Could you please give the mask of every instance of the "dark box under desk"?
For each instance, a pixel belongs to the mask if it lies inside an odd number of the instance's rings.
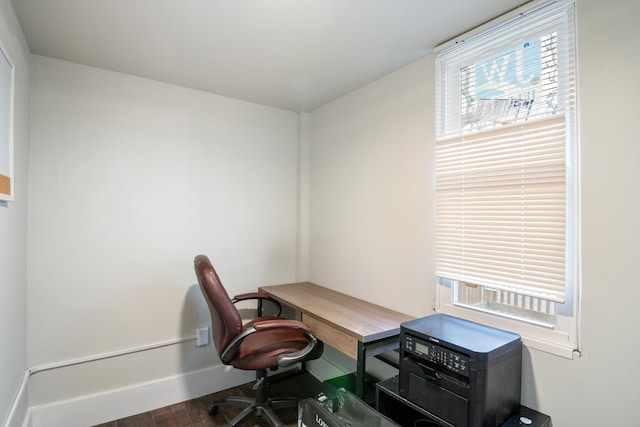
[[[426,420],[419,424],[420,427],[465,427],[463,426],[455,426],[436,417],[398,394],[398,375],[376,384],[376,409],[382,414],[402,426],[413,427],[417,420]],[[523,426],[536,427],[551,427],[551,420],[549,416],[524,406],[520,406],[518,413],[514,415],[499,427],[519,427]],[[530,424],[526,424],[526,420],[532,421]],[[526,419],[521,421],[521,416]]]

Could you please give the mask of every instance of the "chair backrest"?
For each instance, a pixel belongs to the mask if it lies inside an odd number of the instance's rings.
[[[194,267],[200,287],[209,307],[212,324],[212,331],[213,341],[220,356],[231,340],[241,332],[243,327],[242,319],[239,313],[222,284],[215,270],[207,256],[203,255],[197,255],[194,260]]]

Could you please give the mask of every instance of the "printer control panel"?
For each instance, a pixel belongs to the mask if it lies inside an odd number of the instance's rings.
[[[425,362],[429,362],[465,377],[469,377],[469,372],[470,358],[464,355],[448,349],[436,343],[427,341],[409,334],[404,334],[403,344],[403,350],[419,360]]]

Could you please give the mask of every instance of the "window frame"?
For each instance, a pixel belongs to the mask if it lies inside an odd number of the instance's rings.
[[[567,289],[565,293],[565,304],[559,304],[555,317],[555,324],[551,326],[501,315],[456,304],[454,300],[453,281],[436,277],[436,311],[453,315],[519,333],[525,345],[570,359],[579,354],[580,340],[579,328],[580,312],[580,216],[579,193],[579,159],[577,125],[577,104],[574,99],[572,106],[564,106],[563,113],[567,122],[566,129],[566,155],[567,171],[565,179],[567,196],[565,220],[566,236],[565,252]],[[511,24],[526,16],[548,7],[558,13],[567,12],[567,31],[573,44],[563,53],[572,62],[574,78],[577,79],[575,19],[575,0],[558,0],[556,1],[542,1],[515,10],[506,15],[443,45],[435,49],[438,55],[450,48],[459,48],[458,44],[468,41],[470,44],[488,32],[511,31]],[[443,94],[445,90],[459,90],[461,85],[459,76],[442,81],[437,70],[436,99],[438,114],[437,127],[440,138],[449,130],[443,122],[443,103],[446,99]],[[454,85],[442,88],[441,84]],[[486,58],[490,57],[492,53],[487,53]]]
[[[14,201],[14,185],[13,140],[14,96],[15,74],[15,65],[8,51],[0,40],[0,68],[0,76],[6,76],[7,80],[7,86],[2,85],[0,88],[6,95],[7,99],[1,99],[2,103],[0,106],[0,200],[5,202]]]

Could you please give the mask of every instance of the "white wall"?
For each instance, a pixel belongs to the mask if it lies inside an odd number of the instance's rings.
[[[434,180],[431,165],[434,148],[428,141],[432,139],[434,98],[433,78],[434,58],[427,57],[361,89],[312,112],[311,122],[310,211],[310,279],[315,282],[396,310],[415,316],[421,315],[434,304],[435,287],[431,286],[433,267],[433,201],[431,195]]]
[[[32,114],[28,230],[29,309],[28,314],[28,363],[31,368],[194,335],[195,328],[210,321],[193,273],[193,257],[200,252],[209,255],[231,294],[255,290],[258,285],[291,282],[296,278],[298,116],[294,113],[39,56],[32,57]],[[220,364],[211,346],[202,349],[188,343],[104,361],[34,374],[30,383],[30,404],[36,406],[140,384]],[[209,386],[211,391],[228,386],[223,378]]]
[[[598,1],[578,0],[579,36],[579,89],[581,164],[583,282],[582,357],[570,360],[526,348],[523,369],[523,403],[552,416],[554,427],[636,425],[635,408],[640,371],[634,367],[640,352],[640,313],[637,309],[640,287],[635,286],[636,266],[639,258],[640,178],[640,133],[637,127],[640,64],[639,31],[636,21],[640,13],[640,3],[635,0]],[[433,217],[434,57],[428,57],[312,112],[311,161],[310,280],[416,316],[430,314],[434,308],[433,251]]]
[[[29,51],[9,0],[0,0],[0,41],[13,61],[15,68],[14,95],[14,166],[15,202],[0,202],[0,341],[2,349],[0,353],[0,423],[4,423],[19,390],[26,368],[26,357],[27,278],[26,243],[27,179],[29,139]],[[15,403],[12,421],[23,419],[26,409],[26,398]]]

